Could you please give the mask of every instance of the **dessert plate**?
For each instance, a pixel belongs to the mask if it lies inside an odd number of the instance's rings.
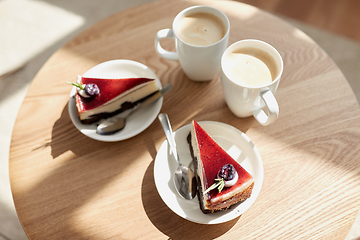
[[[229,221],[243,214],[254,202],[258,196],[262,186],[264,174],[262,160],[260,155],[256,147],[246,135],[239,130],[229,125],[223,123],[210,121],[204,121],[199,123],[219,145],[223,148],[251,174],[254,178],[255,182],[251,197],[243,202],[233,206],[229,210],[208,214],[204,214],[199,208],[198,196],[191,200],[186,200],[182,198],[177,194],[173,181],[173,173],[177,166],[166,140],[162,144],[155,159],[154,168],[154,177],[156,187],[162,199],[169,208],[178,215],[190,221],[205,224],[217,224]],[[191,129],[191,123],[175,131],[175,139],[179,156],[183,164],[189,166],[192,161],[189,148],[187,141],[187,137]]]
[[[77,111],[76,104],[74,96],[77,88],[73,87],[70,96],[68,107],[71,120],[77,129],[82,133],[89,137],[100,141],[111,142],[124,140],[132,137],[142,132],[154,121],[161,109],[163,101],[163,99],[161,98],[128,117],[126,127],[122,130],[112,135],[100,135],[96,133],[96,128],[101,122],[101,121],[91,124],[82,124],[78,116]],[[111,78],[120,78],[143,77],[151,78],[155,79],[156,84],[159,89],[162,87],[159,79],[153,71],[142,63],[130,60],[113,60],[104,62],[95,66],[82,75],[86,77]]]

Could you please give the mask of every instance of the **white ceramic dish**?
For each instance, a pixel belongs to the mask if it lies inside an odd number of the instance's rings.
[[[124,140],[132,137],[142,132],[155,120],[161,109],[163,101],[163,97],[128,117],[126,127],[122,130],[112,135],[100,135],[96,133],[96,127],[102,121],[88,125],[82,124],[79,119],[77,112],[75,100],[74,96],[76,91],[74,86],[70,94],[69,105],[68,103],[70,117],[74,125],[79,131],[89,137],[100,141],[111,142]],[[82,75],[88,77],[111,78],[122,78],[141,77],[154,78],[157,86],[161,90],[161,82],[153,71],[145,65],[135,61],[129,60],[112,60],[97,65]]]
[[[210,214],[204,214],[200,209],[197,196],[192,200],[186,200],[179,196],[175,188],[173,181],[173,174],[177,166],[176,162],[171,153],[170,148],[166,140],[162,144],[157,154],[154,165],[154,175],[156,187],[162,199],[169,208],[178,215],[190,221],[205,224],[217,224],[229,221],[243,214],[254,202],[258,196],[262,186],[264,174],[262,160],[260,155],[256,147],[246,135],[237,129],[229,125],[223,123],[210,121],[198,122],[219,145],[223,148],[251,174],[255,178],[255,183],[251,197],[244,201],[243,203],[232,206],[232,208],[227,210]],[[189,133],[191,128],[191,123],[175,131],[175,139],[179,156],[182,163],[189,166],[192,160],[186,138]]]

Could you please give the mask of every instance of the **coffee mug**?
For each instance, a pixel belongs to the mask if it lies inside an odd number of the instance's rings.
[[[194,6],[183,10],[175,17],[172,25],[172,29],[163,29],[157,32],[155,39],[155,50],[163,58],[171,60],[179,60],[183,70],[190,79],[196,81],[205,81],[212,80],[220,70],[220,63],[221,57],[228,44],[230,25],[229,21],[226,15],[218,9],[207,6]],[[175,42],[176,52],[167,51],[160,46],[160,41],[166,38],[172,38]]]
[[[254,116],[257,121],[262,125],[267,125],[272,123],[278,118],[279,112],[279,107],[274,95],[278,87],[283,70],[283,61],[281,55],[274,47],[267,43],[259,40],[248,39],[236,42],[228,47],[223,54],[221,61],[221,80],[224,97],[228,107],[237,117],[245,117]]]

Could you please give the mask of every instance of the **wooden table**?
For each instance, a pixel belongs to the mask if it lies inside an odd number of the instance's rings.
[[[56,52],[45,64],[34,79],[20,110],[13,132],[10,153],[10,175],[11,187],[18,216],[29,238],[36,239],[214,239],[343,239],[350,229],[360,206],[360,113],[358,104],[344,76],[334,63],[315,42],[302,32],[280,19],[253,7],[232,1],[213,1],[189,0],[185,1],[160,1],[140,6],[117,14],[104,20],[85,31]],[[169,115],[174,129],[190,123],[191,119],[219,121],[234,126],[247,134],[256,145],[262,157],[265,175],[262,189],[253,206],[240,217],[226,223],[215,225],[197,224],[183,219],[167,208],[156,190],[153,174],[154,160],[165,137],[159,122],[155,121],[142,133],[128,140],[110,143],[93,140],[80,133],[71,122],[68,111],[68,104],[70,88],[64,81],[71,81],[97,64],[111,59],[131,59],[147,65],[157,74],[163,84],[172,83],[174,87],[171,94],[165,96],[162,111]],[[285,69],[276,97],[280,106],[280,116],[273,125],[262,127],[253,118],[239,119],[232,114],[225,104],[219,79],[204,83],[191,82],[184,74],[178,62],[161,59],[154,51],[154,38],[157,31],[171,26],[173,19],[179,11],[190,5],[205,4],[218,8],[226,13],[231,23],[230,43],[247,38],[261,39],[275,46],[283,56]],[[168,49],[174,49],[172,42],[164,42]]]

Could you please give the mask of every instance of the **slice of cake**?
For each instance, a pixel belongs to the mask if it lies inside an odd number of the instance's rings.
[[[198,195],[200,206],[203,213],[212,213],[221,210],[225,210],[237,203],[241,202],[250,197],[254,184],[254,178],[222,148],[215,142],[212,138],[197,122],[193,120],[190,136],[187,138],[190,145],[190,149],[197,177]]]
[[[110,117],[131,108],[141,101],[159,90],[156,86],[154,79],[144,78],[134,78],[112,79],[92,78],[80,76],[79,75],[77,84],[72,84],[78,87],[77,92],[75,96],[77,109],[80,120],[83,124],[91,124],[101,119]]]

